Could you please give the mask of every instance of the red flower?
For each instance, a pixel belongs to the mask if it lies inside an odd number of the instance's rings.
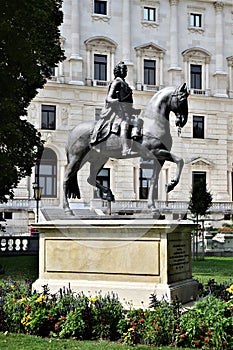
[[[184,338],[185,337],[185,333],[184,333],[180,335],[180,338]]]
[[[142,318],[138,320],[140,321],[138,322],[143,323],[144,321],[144,319]]]
[[[210,342],[210,338],[209,337],[205,337],[204,340],[205,343],[209,343]]]
[[[29,312],[31,310],[31,306],[28,304],[25,309],[26,312]]]

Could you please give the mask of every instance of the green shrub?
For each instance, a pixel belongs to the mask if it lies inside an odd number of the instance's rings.
[[[232,301],[226,302],[213,296],[209,296],[195,303],[194,307],[183,314],[179,319],[179,324],[176,330],[176,342],[178,346],[187,347],[195,347],[203,349],[233,349],[233,340],[232,336],[233,332],[233,317],[230,306]]]
[[[125,344],[131,345],[138,344],[152,345],[156,346],[167,345],[171,344],[173,342],[175,323],[176,325],[176,309],[173,304],[165,301],[159,301],[153,310],[142,310],[144,309],[131,310],[127,313],[126,318],[119,322],[119,329],[122,336]]]

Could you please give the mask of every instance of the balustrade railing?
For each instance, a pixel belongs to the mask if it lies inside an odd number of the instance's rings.
[[[147,201],[139,200],[131,200],[129,201],[117,201],[112,203],[112,211],[125,210],[123,209],[130,210],[143,210],[147,209]],[[159,201],[155,203],[159,209],[163,211],[175,211],[173,212],[179,211],[183,212],[184,211],[188,211],[189,202],[187,201]],[[212,205],[209,210],[211,212],[220,212],[224,213],[231,212],[233,213],[233,202],[213,202]]]
[[[23,236],[2,236],[4,237],[0,237],[0,256],[15,255],[37,255],[39,251],[39,237]]]

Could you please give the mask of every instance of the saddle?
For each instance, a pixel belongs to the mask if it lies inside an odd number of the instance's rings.
[[[136,109],[127,107],[127,109],[123,103],[120,105],[121,109],[116,109],[111,106],[107,105],[102,109],[101,113],[101,117],[96,123],[92,132],[90,142],[93,145],[103,141],[108,137],[110,133],[120,134],[121,123],[124,119],[128,125],[128,133],[127,137],[136,139],[142,135],[142,130],[143,121],[138,117],[141,112],[141,109]],[[125,105],[128,106],[128,104]]]

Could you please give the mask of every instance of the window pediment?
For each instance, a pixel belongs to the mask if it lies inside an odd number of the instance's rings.
[[[93,48],[98,49],[102,49],[104,48],[108,50],[114,50],[114,52],[117,46],[117,43],[111,39],[107,38],[108,37],[104,37],[100,36],[102,37],[93,37],[86,40],[85,43],[87,47],[87,49]]]
[[[212,162],[211,162],[204,158],[200,157],[193,159],[188,163],[192,166],[197,166],[202,168],[211,167],[212,167]]]
[[[163,56],[166,50],[157,45],[152,42],[145,44],[135,47],[136,52],[140,55],[152,56],[156,54],[158,55],[162,55]]]
[[[184,58],[184,60],[188,61],[193,60],[197,60],[202,62],[209,63],[210,62],[211,54],[206,50],[202,48],[197,47],[193,47],[193,48],[188,49],[182,52],[182,54]]]

